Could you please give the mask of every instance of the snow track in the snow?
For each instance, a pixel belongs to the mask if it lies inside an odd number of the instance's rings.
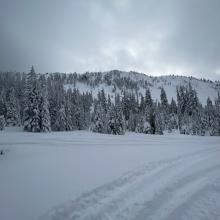
[[[193,153],[171,159],[151,163],[138,169],[127,173],[121,177],[113,181],[82,195],[78,198],[63,205],[55,208],[48,212],[42,219],[53,220],[75,220],[82,219],[86,220],[119,219],[178,219],[183,219],[190,215],[195,216],[190,212],[196,212],[200,214],[200,218],[205,217],[205,213],[197,211],[206,207],[203,201],[202,193],[207,197],[212,195],[212,190],[218,190],[213,185],[216,181],[219,182],[220,176],[220,148],[214,148],[204,149]],[[219,206],[216,201],[216,197],[209,199],[209,207],[214,207]],[[195,206],[197,200],[200,201],[200,207]],[[213,215],[213,220],[218,216],[219,212]]]

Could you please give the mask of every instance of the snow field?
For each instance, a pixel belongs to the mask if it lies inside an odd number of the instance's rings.
[[[6,149],[6,154],[0,157],[0,219],[9,220],[14,219],[18,220],[55,219],[168,219],[218,219],[220,212],[219,194],[220,196],[220,137],[207,137],[185,136],[177,134],[166,134],[162,136],[128,133],[123,136],[101,135],[85,131],[65,132],[53,132],[46,134],[27,133],[17,130],[7,129],[0,133],[0,148]]]

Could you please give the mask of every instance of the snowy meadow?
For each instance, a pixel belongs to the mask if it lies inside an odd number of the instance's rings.
[[[0,149],[4,149],[4,154],[0,156],[0,219],[6,220],[69,219],[203,219],[220,219],[220,213],[220,138],[207,136],[202,137],[182,135],[175,133],[160,135],[148,135],[128,132],[121,136],[94,133],[86,131],[55,132],[47,133],[29,133],[17,128],[6,128],[0,135]]]

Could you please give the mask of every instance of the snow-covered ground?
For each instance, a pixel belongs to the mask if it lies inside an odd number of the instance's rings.
[[[26,133],[15,129],[8,129],[0,133],[0,149],[5,149],[5,154],[0,156],[0,220],[34,220],[41,219],[45,220],[88,219],[189,219],[220,219],[220,137],[207,137],[185,136],[177,134],[166,134],[162,136],[128,133],[123,136],[102,135],[85,131],[65,132],[53,132],[48,134]]]

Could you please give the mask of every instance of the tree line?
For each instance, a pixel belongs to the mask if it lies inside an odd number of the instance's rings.
[[[201,104],[196,92],[191,85],[176,87],[177,103],[173,98],[169,104],[165,90],[161,88],[160,101],[153,101],[149,87],[150,86],[146,86],[145,95],[139,95],[135,92],[124,89],[122,93],[114,92],[114,96],[106,95],[104,88],[99,91],[97,97],[93,96],[92,92],[81,93],[76,89],[65,89],[65,83],[68,81],[74,84],[76,81],[76,75],[71,75],[66,81],[66,74],[36,74],[33,67],[28,74],[23,73],[5,73],[0,76],[0,130],[4,129],[4,126],[23,126],[24,131],[33,132],[67,131],[76,130],[84,130],[89,129],[94,132],[109,134],[116,134],[121,135],[128,131],[149,134],[162,134],[166,131],[171,132],[178,129],[181,134],[202,135],[220,135],[220,93],[213,103],[209,97],[205,106]],[[126,84],[134,89],[137,85],[128,79],[121,78],[117,78],[117,84],[122,86]],[[79,78],[80,81],[87,80],[85,75]],[[98,78],[94,78],[93,85],[97,83]],[[105,80],[110,83],[110,79],[105,75]]]

